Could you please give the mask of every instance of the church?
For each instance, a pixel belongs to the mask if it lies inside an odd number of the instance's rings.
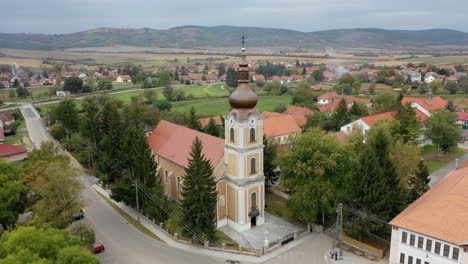
[[[225,140],[192,129],[165,121],[161,121],[148,138],[148,142],[160,167],[159,173],[165,192],[170,199],[177,200],[184,199],[181,195],[185,172],[184,170],[188,165],[188,159],[193,141],[197,136],[202,142],[204,156],[209,160],[213,170],[213,176],[217,184],[217,198],[216,219],[218,228],[227,226],[239,232],[245,231],[257,225],[263,225],[265,217],[265,190],[263,168],[263,121],[260,112],[255,109],[258,99],[257,94],[249,87],[249,70],[244,48],[242,48],[242,56],[238,72],[238,88],[229,96],[229,102],[232,108],[225,118]]]

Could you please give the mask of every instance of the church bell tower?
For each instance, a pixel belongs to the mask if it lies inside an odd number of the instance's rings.
[[[244,43],[244,36],[243,38],[242,57],[239,65],[238,76],[238,86],[234,92],[230,95],[229,102],[232,108],[225,118],[225,162],[227,165],[227,186],[228,206],[228,225],[237,231],[244,231],[256,226],[264,223],[264,198],[263,149],[263,123],[260,112],[254,108],[258,99],[256,93],[249,87],[249,69],[246,59]]]

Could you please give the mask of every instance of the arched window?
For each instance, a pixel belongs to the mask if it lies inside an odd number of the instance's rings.
[[[256,195],[257,196],[255,192],[254,191],[251,195],[251,205],[252,209],[254,209],[257,207],[257,203],[256,199],[257,201],[256,197],[257,199]]]
[[[230,141],[234,142],[235,140],[234,128],[231,127],[230,130]]]
[[[256,129],[252,128],[250,130],[250,142],[254,142],[256,141],[255,134],[255,130]]]
[[[179,177],[181,176],[177,177],[177,190],[180,191],[181,191],[182,188],[181,183],[181,177]]]
[[[164,171],[165,177],[165,183],[168,183],[169,182],[169,178],[168,171],[166,170]]]
[[[251,164],[250,169],[251,169],[250,172],[252,174],[256,173],[256,158],[252,158],[250,162],[250,166]]]

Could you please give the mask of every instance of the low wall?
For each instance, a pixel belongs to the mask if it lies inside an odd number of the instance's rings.
[[[342,238],[343,242],[344,242],[350,245],[368,253],[377,257],[381,258],[384,256],[385,252],[384,250],[376,248],[364,243],[357,240],[351,238],[345,235],[343,235]]]

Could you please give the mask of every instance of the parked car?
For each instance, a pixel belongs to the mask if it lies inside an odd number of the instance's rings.
[[[100,253],[105,252],[105,248],[103,244],[99,243],[95,244],[94,244],[91,250],[92,253],[96,254]]]
[[[77,213],[73,215],[73,220],[75,221],[80,220],[84,218],[84,213],[82,209],[79,209],[81,210]]]
[[[225,264],[240,264],[240,262],[235,260],[227,260],[226,259]]]

